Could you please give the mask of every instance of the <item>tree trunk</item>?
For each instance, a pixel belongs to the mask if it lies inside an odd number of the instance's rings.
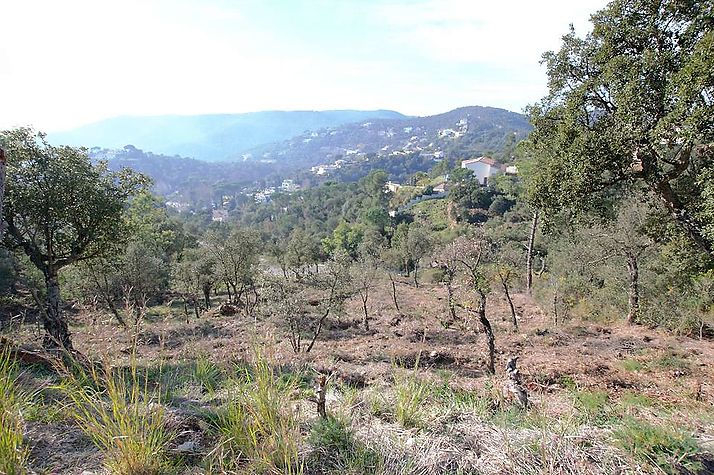
[[[491,374],[495,374],[495,338],[492,327],[486,316],[486,297],[485,293],[479,290],[478,317],[486,332],[489,357],[488,366],[488,370]]]
[[[452,321],[455,322],[457,319],[453,294],[453,289],[452,284],[450,276],[446,282],[447,296],[447,303],[450,316]]]
[[[539,210],[534,210],[529,236],[527,252],[527,259],[526,263],[527,267],[526,272],[526,287],[529,295],[532,293],[533,271],[533,258],[535,238],[539,217]]]
[[[554,285],[552,304],[554,320],[554,324],[557,325],[558,323],[558,309],[557,305],[558,301],[558,282],[557,279]]]
[[[504,293],[507,299],[510,309],[512,322],[514,329],[518,329],[517,317],[514,305],[509,291],[508,282],[506,279],[500,279],[504,290]]]
[[[57,272],[50,268],[45,271],[45,281],[47,293],[47,306],[46,311],[43,315],[43,325],[46,332],[44,343],[45,348],[52,349],[64,349],[72,352],[73,349],[67,323],[62,315],[60,305],[61,303],[59,282]]]
[[[414,282],[415,288],[417,288],[419,287],[418,278],[418,267],[419,267],[418,263],[415,263],[414,268],[413,280]]]
[[[629,309],[627,317],[627,322],[631,324],[635,323],[639,315],[639,274],[637,256],[630,254],[627,257],[627,264],[629,275],[629,290],[628,295],[629,299]]]
[[[368,292],[369,292],[368,288],[364,287],[360,295],[362,301],[363,311],[363,322],[365,330],[369,331],[369,321],[367,304],[369,295]]]
[[[669,181],[665,180],[660,180],[653,187],[671,213],[675,221],[680,227],[701,250],[705,252],[710,256],[714,256],[714,250],[711,243],[702,233],[703,226],[696,219],[685,207],[672,188]]]
[[[232,297],[231,289],[230,285],[226,280],[225,283],[228,295],[228,303],[232,303],[233,302]]]
[[[388,274],[391,282],[392,290],[393,303],[397,312],[401,313],[400,310],[397,298],[396,283],[393,277],[391,272],[389,272]]]
[[[204,283],[202,287],[202,288],[204,295],[204,301],[206,309],[212,308],[211,307],[211,302],[210,297],[211,285],[209,284]]]

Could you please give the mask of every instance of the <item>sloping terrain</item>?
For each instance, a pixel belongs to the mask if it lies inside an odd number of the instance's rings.
[[[441,284],[422,284],[418,290],[405,281],[397,283],[401,312],[395,311],[386,281],[379,286],[370,305],[371,330],[360,327],[361,302],[350,300],[343,314],[331,318],[312,352],[294,355],[286,338],[286,322],[209,312],[186,323],[179,305],[152,307],[138,334],[118,328],[107,316],[84,311],[77,313],[72,324],[76,346],[86,354],[120,367],[131,362],[134,337],[138,335],[136,353],[139,366],[150,369],[151,380],[166,391],[163,401],[172,427],[178,427],[171,451],[177,473],[237,473],[230,471],[207,471],[205,462],[221,447],[214,425],[241,377],[241,367],[255,360],[256,347],[261,347],[283,379],[296,375],[303,389],[291,394],[291,413],[299,424],[299,457],[304,457],[303,473],[468,474],[579,474],[654,473],[709,474],[714,467],[714,385],[714,347],[710,341],[676,336],[638,326],[607,325],[572,320],[557,324],[524,293],[513,296],[519,317],[519,330],[512,329],[505,299],[493,292],[487,310],[496,333],[497,375],[491,376],[485,372],[486,344],[482,329],[461,310],[461,320],[445,329],[445,293]],[[41,473],[102,473],[103,456],[79,430],[56,392],[48,389],[35,412],[27,412],[31,467]],[[503,392],[506,359],[516,355],[531,405],[522,411]],[[319,421],[311,401],[317,372],[331,375],[325,401],[337,427]],[[26,369],[23,385],[50,387],[54,377]],[[15,330],[12,336],[31,344],[34,339],[30,325]]]

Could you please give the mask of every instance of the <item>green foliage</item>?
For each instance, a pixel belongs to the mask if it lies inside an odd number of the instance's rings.
[[[711,6],[700,2],[638,0],[634,1],[616,0],[592,17],[593,32],[581,39],[572,29],[564,38],[561,50],[544,54],[549,80],[549,94],[529,110],[534,129],[528,141],[528,152],[533,163],[524,168],[529,201],[552,216],[554,212],[565,211],[577,215],[607,212],[611,202],[619,200],[618,192],[630,193],[649,189],[667,206],[670,217],[700,249],[711,255],[713,251],[706,229],[709,186],[701,180],[713,167],[711,144],[714,139],[714,110],[711,103],[711,89],[714,82],[714,58],[710,53],[714,39],[711,24]]]
[[[110,252],[127,239],[126,228],[122,220],[124,207],[128,199],[146,185],[146,178],[126,170],[119,172],[109,172],[104,164],[93,165],[84,150],[67,147],[53,147],[46,142],[44,134],[36,133],[29,128],[3,132],[0,138],[8,154],[7,186],[5,200],[5,214],[9,226],[6,240],[9,247],[21,247],[39,269],[60,268],[72,263]]]
[[[613,431],[613,436],[616,443],[636,459],[659,469],[666,473],[672,474],[681,473],[681,468],[695,470],[702,467],[698,462],[692,461],[691,457],[699,452],[698,445],[689,433],[681,430],[659,425],[654,425],[646,421],[627,418],[622,425]]]
[[[7,348],[0,349],[0,393],[2,397],[0,401],[0,473],[7,475],[25,475],[29,456],[29,451],[23,439],[24,434],[23,405],[26,396],[18,386],[17,373],[17,366],[13,357]]]

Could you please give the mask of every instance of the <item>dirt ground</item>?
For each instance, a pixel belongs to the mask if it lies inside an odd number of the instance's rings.
[[[424,283],[417,289],[405,281],[398,284],[400,311],[395,310],[388,281],[376,288],[371,298],[369,331],[362,329],[361,303],[357,297],[349,301],[342,313],[331,317],[311,353],[294,354],[283,322],[236,315],[224,316],[214,309],[187,323],[181,307],[158,307],[150,311],[138,337],[137,353],[140,362],[149,365],[162,361],[176,364],[202,356],[219,363],[245,360],[257,341],[269,342],[279,363],[334,373],[338,379],[359,387],[383,384],[392,377],[395,366],[414,367],[417,363],[426,377],[439,378],[449,374],[449,384],[467,390],[481,390],[490,378],[485,373],[487,353],[485,334],[464,308],[458,309],[460,320],[446,328],[446,291],[440,284]],[[670,335],[666,331],[621,323],[602,324],[573,319],[558,324],[526,294],[516,293],[513,297],[518,316],[518,330],[513,329],[505,297],[494,291],[489,297],[487,312],[496,336],[497,378],[504,378],[506,360],[513,356],[519,356],[518,365],[533,402],[540,405],[549,416],[558,417],[567,407],[559,403],[568,389],[574,388],[607,392],[614,400],[624,394],[637,393],[674,409],[686,402],[714,408],[714,341]],[[59,422],[53,425],[30,423],[27,430],[35,460],[41,459],[39,466],[65,468],[48,473],[79,473],[99,469],[101,459],[87,438],[70,425]],[[73,313],[71,327],[76,348],[86,355],[115,362],[127,360],[132,347],[132,334],[116,325],[109,316],[80,311]],[[695,429],[703,444],[714,445],[711,421],[701,421],[682,411],[674,416]],[[29,346],[38,346],[40,335],[31,323],[9,330],[8,336]]]

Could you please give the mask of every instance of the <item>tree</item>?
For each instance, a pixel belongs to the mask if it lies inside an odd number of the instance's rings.
[[[3,132],[0,137],[8,158],[5,210],[7,226],[6,244],[12,248],[20,248],[43,274],[47,291],[46,308],[41,312],[46,335],[44,343],[48,347],[59,347],[72,350],[70,332],[60,307],[59,271],[68,265],[109,254],[127,238],[122,217],[127,200],[147,184],[146,178],[127,170],[109,172],[105,164],[93,165],[84,150],[70,147],[54,147],[47,142],[45,135],[26,128]]]
[[[487,296],[490,292],[490,284],[485,272],[485,263],[491,251],[490,244],[480,231],[470,236],[462,236],[456,239],[454,246],[458,249],[459,261],[465,273],[468,284],[472,291],[476,293],[478,300],[475,312],[486,333],[489,358],[488,363],[488,370],[491,374],[495,374],[495,337],[492,326],[486,315]]]
[[[595,244],[602,250],[603,260],[608,260],[614,256],[618,256],[624,259],[628,274],[627,284],[628,298],[628,307],[627,322],[631,324],[637,321],[640,311],[640,260],[643,254],[654,244],[652,240],[647,234],[647,229],[649,217],[649,210],[644,204],[633,201],[629,201],[621,207],[615,220],[607,225],[599,225],[592,228],[589,233]]]
[[[227,287],[230,301],[243,304],[246,310],[250,310],[257,301],[257,292],[254,279],[259,262],[259,258],[262,247],[259,233],[255,231],[241,228],[235,228],[228,234],[228,228],[210,231],[204,238],[207,250],[214,258],[219,275]],[[249,293],[253,294],[253,304],[250,300]],[[242,300],[245,295],[245,301]]]
[[[711,198],[711,185],[700,179],[714,169],[714,86],[714,11],[711,2],[667,0],[616,0],[592,16],[593,32],[580,39],[572,29],[564,38],[561,50],[544,54],[549,80],[549,94],[528,111],[534,128],[527,145],[533,162],[526,177],[528,191],[534,205],[549,214],[565,210],[576,216],[592,212],[601,212],[615,191],[650,190],[667,208],[671,217],[700,249],[712,256],[714,241],[706,232],[707,216],[703,202]]]
[[[429,253],[433,246],[431,237],[424,226],[416,222],[410,224],[406,223],[402,223],[398,225],[392,238],[392,247],[399,257],[402,263],[404,272],[409,276],[413,270],[413,279],[415,287],[418,287],[418,274],[421,260]]]

